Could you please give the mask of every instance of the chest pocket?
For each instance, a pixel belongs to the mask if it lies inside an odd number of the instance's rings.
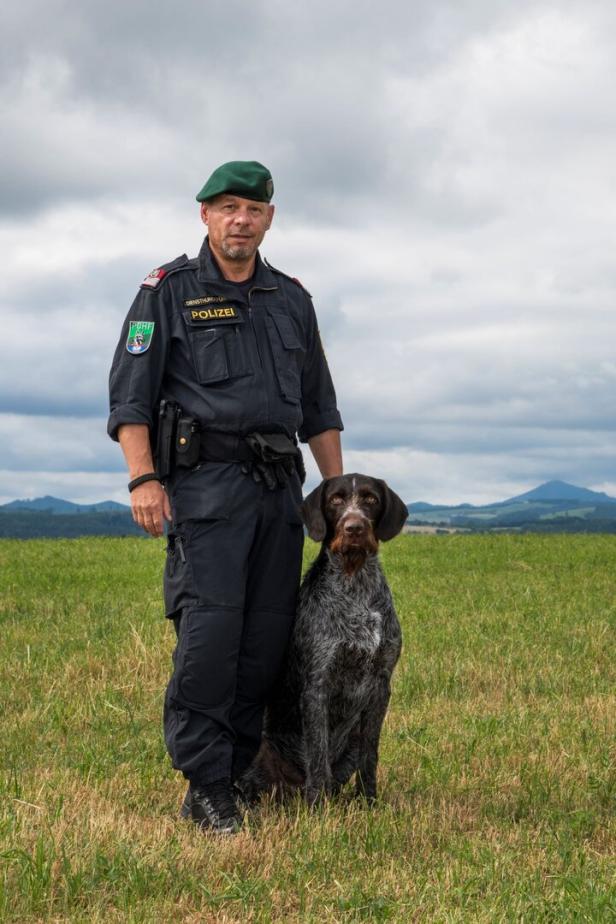
[[[202,384],[211,384],[253,373],[249,354],[244,319],[236,308],[232,317],[210,317],[203,319],[193,319],[196,312],[184,311],[184,315],[198,382]]]
[[[268,315],[266,322],[268,336],[272,351],[276,375],[281,395],[284,400],[297,405],[301,398],[301,373],[304,356],[304,347],[299,338],[293,320],[285,314],[268,309]]]

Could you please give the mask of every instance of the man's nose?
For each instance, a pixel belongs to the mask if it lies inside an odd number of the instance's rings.
[[[235,224],[245,224],[250,221],[251,217],[250,213],[247,211],[237,211],[234,216]]]

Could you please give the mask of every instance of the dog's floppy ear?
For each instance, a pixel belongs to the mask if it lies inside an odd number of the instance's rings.
[[[381,516],[375,529],[375,534],[376,538],[382,541],[387,541],[395,537],[401,530],[408,517],[408,509],[400,497],[393,491],[388,486],[384,480],[376,479],[382,491],[383,509]]]
[[[310,537],[317,542],[322,542],[326,534],[327,526],[322,507],[324,489],[327,482],[325,479],[321,484],[310,493],[303,502],[300,509],[301,515]]]

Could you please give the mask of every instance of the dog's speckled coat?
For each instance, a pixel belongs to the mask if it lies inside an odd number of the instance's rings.
[[[301,788],[309,804],[336,792],[356,773],[356,791],[371,800],[376,797],[376,773],[380,733],[390,696],[390,679],[401,650],[401,632],[388,585],[377,557],[378,540],[388,540],[399,532],[408,514],[403,502],[380,480],[356,474],[326,480],[305,500],[302,511],[310,536],[323,541],[320,553],[305,577],[300,590],[297,614],[284,673],[268,706],[262,748],[242,783],[248,796],[276,788],[280,796]]]

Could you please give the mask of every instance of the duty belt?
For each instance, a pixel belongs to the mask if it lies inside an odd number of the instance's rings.
[[[296,442],[283,433],[253,433],[242,435],[212,430],[202,430],[198,420],[183,413],[182,409],[175,401],[163,399],[160,403],[157,425],[155,456],[157,474],[162,483],[178,468],[193,468],[201,462],[239,462],[245,474],[251,474],[256,481],[262,481],[271,489],[286,484],[290,475],[297,471],[303,485],[305,474],[302,455]]]
[[[200,444],[199,449],[199,461],[224,462],[247,462],[252,460],[253,456],[252,450],[242,437],[232,434],[228,434],[217,431],[201,431],[199,435]]]
[[[290,476],[296,471],[303,485],[305,478],[305,471],[302,454],[297,444],[285,434],[277,433],[264,434],[256,432],[243,436],[222,433],[218,431],[200,431],[199,436],[199,460],[215,462],[241,462],[243,474],[251,475],[256,482],[264,482],[266,486],[272,490],[286,485]]]

